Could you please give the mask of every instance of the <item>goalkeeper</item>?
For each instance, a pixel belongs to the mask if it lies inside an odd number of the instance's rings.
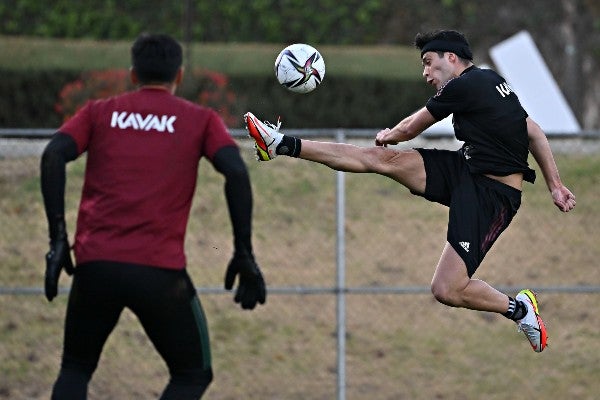
[[[132,62],[131,79],[138,89],[112,98],[88,102],[74,117],[62,125],[44,150],[41,162],[41,185],[49,227],[50,249],[46,257],[45,293],[50,302],[56,296],[59,276],[63,268],[74,277],[67,308],[61,369],[53,388],[52,399],[86,399],[88,383],[97,366],[102,349],[125,307],[129,308],[139,319],[146,333],[168,366],[170,379],[160,399],[199,399],[213,378],[207,325],[202,307],[194,286],[185,268],[184,238],[197,179],[198,162],[205,156],[225,179],[225,195],[233,227],[234,253],[225,274],[225,288],[232,289],[236,277],[239,285],[234,299],[246,310],[266,301],[265,283],[254,257],[251,240],[252,195],[248,172],[237,147],[220,117],[213,111],[176,97],[174,93],[183,75],[181,46],[169,36],[144,34],[137,39],[131,49]],[[79,209],[74,245],[77,266],[73,269],[64,214],[65,164],[87,152],[85,179]]]

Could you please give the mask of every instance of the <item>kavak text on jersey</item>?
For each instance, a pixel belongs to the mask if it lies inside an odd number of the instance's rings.
[[[113,111],[112,115],[110,127],[117,127],[120,129],[130,129],[146,131],[154,130],[158,132],[166,132],[173,133],[175,129],[173,125],[177,118],[176,116],[162,115],[160,116],[152,114],[142,115],[139,113],[131,112],[133,113]]]

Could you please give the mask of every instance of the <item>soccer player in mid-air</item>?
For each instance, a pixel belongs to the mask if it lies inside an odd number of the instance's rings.
[[[449,306],[499,313],[516,322],[528,339],[534,351],[542,352],[547,344],[547,332],[540,315],[536,295],[529,289],[522,290],[514,298],[502,293],[483,281],[472,278],[484,257],[498,237],[510,223],[520,206],[523,181],[534,183],[535,171],[528,167],[528,152],[532,153],[542,172],[554,203],[561,212],[568,212],[576,206],[575,196],[562,183],[547,139],[543,131],[522,107],[516,94],[502,77],[492,70],[478,68],[472,63],[473,56],[467,40],[462,33],[450,30],[441,30],[416,35],[415,46],[420,49],[425,81],[437,90],[424,107],[401,121],[391,129],[384,129],[376,134],[374,147],[368,148],[346,144],[304,140],[279,133],[279,127],[259,120],[251,112],[245,115],[247,129],[256,142],[257,158],[264,161],[285,155],[320,163],[339,171],[380,174],[395,180],[406,187],[414,194],[450,207],[447,239],[431,283],[432,294],[440,302]],[[455,136],[465,144],[457,151],[418,148],[405,151],[393,149],[386,146],[410,140],[452,113]]]
[[[67,307],[61,369],[53,388],[52,399],[86,399],[89,382],[97,366],[104,345],[126,306],[137,316],[148,336],[168,367],[170,379],[159,399],[199,399],[213,379],[207,322],[193,283],[186,269],[185,234],[197,180],[198,163],[205,157],[225,179],[225,194],[233,230],[234,253],[225,274],[225,288],[231,290],[237,276],[238,284],[235,299],[244,309],[252,309],[266,301],[265,282],[253,254],[251,237],[252,197],[249,175],[235,143],[222,120],[214,110],[197,105],[173,95],[183,76],[181,45],[170,36],[158,34],[143,34],[133,43],[131,78],[139,89],[106,99],[90,101],[59,129],[45,148],[41,162],[41,185],[49,227],[50,249],[46,257],[45,294],[50,301],[57,295],[59,274],[63,268],[74,276]],[[85,178],[80,202],[74,246],[77,266],[73,268],[65,218],[65,164],[83,154],[87,155]]]

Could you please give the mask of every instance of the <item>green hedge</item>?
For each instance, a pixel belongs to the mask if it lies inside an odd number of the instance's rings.
[[[0,70],[0,110],[0,127],[19,128],[23,127],[44,128],[57,127],[61,122],[61,116],[55,112],[54,107],[61,89],[67,83],[77,78],[78,74],[70,71],[51,70],[45,71],[23,71],[23,72]]]
[[[394,125],[404,116],[423,106],[428,97],[432,95],[431,89],[420,81],[389,80],[374,78],[327,77],[317,89],[307,94],[298,94],[287,91],[276,83],[274,79],[231,79],[231,84],[243,98],[240,102],[250,111],[261,117],[274,121],[280,114],[286,127],[299,128],[363,128],[390,127]]]
[[[398,122],[403,116],[421,107],[432,92],[423,82],[369,78],[329,77],[313,92],[306,94],[298,94],[290,92],[279,86],[272,76],[237,76],[228,78],[229,88],[235,95],[235,101],[228,111],[234,115],[239,115],[239,125],[244,112],[251,111],[262,118],[276,121],[277,116],[281,116],[286,127],[295,128],[373,128],[391,126]],[[34,71],[20,72],[0,70],[0,92],[6,94],[0,97],[0,127],[11,127],[54,128],[60,125],[62,117],[54,110],[60,92],[64,85],[78,78],[78,74],[68,71]],[[180,90],[180,95],[197,103],[202,87],[202,82],[196,82]]]

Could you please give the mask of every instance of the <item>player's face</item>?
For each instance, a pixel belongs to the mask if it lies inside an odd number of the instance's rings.
[[[426,79],[427,83],[433,86],[438,90],[450,79],[453,77],[453,70],[452,66],[449,62],[447,56],[448,53],[444,53],[443,57],[439,57],[438,53],[434,51],[430,51],[425,53],[422,58],[423,70],[423,77]]]

